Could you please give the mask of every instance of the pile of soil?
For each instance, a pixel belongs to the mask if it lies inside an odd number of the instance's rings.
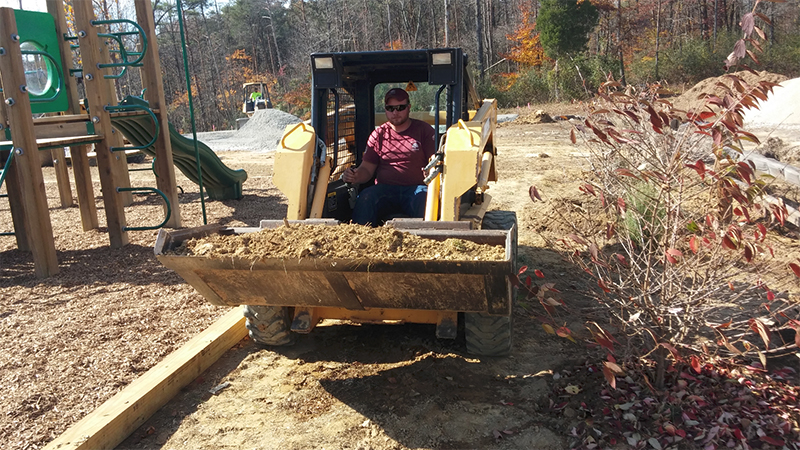
[[[671,100],[674,108],[680,110],[688,112],[693,111],[697,112],[703,109],[706,105],[706,97],[711,94],[722,98],[727,92],[720,84],[731,87],[732,83],[728,76],[724,75],[719,77],[710,77],[698,83],[678,97]],[[768,81],[774,83],[780,83],[788,79],[786,76],[765,71],[754,73],[746,71],[732,73],[748,85],[753,86],[762,81]]]
[[[408,259],[474,261],[502,260],[506,257],[504,247],[480,244],[465,240],[452,238],[440,242],[385,227],[375,228],[352,224],[341,224],[336,226],[314,225],[286,225],[273,229],[263,229],[257,232],[234,235],[216,234],[201,238],[188,240],[174,251],[178,254],[213,258],[234,257],[254,260],[268,258],[344,258],[367,259]]]

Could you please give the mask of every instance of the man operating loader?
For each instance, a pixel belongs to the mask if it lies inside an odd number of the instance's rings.
[[[387,122],[376,128],[369,137],[362,162],[357,168],[349,168],[343,172],[342,178],[346,183],[359,184],[367,182],[375,176],[375,185],[368,187],[359,193],[353,212],[352,221],[364,225],[379,226],[381,219],[392,214],[402,214],[407,216],[420,218],[424,217],[427,193],[427,187],[424,183],[423,169],[436,150],[434,129],[423,121],[410,118],[410,101],[408,93],[404,89],[394,88],[386,92],[384,100]]]

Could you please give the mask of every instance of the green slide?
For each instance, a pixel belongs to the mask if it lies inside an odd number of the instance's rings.
[[[238,199],[242,198],[242,185],[247,178],[247,172],[241,169],[235,170],[228,168],[209,147],[197,140],[202,175],[203,185],[211,200],[219,200]],[[117,129],[135,146],[139,147],[147,145],[152,141],[155,130],[153,118],[149,113],[144,115],[122,116],[112,118],[112,125]],[[170,124],[169,126],[174,165],[189,179],[199,184],[195,151],[194,141],[183,136]],[[130,111],[141,110],[149,107],[148,102],[139,97],[129,96],[119,103],[120,107],[131,107]],[[141,150],[149,155],[155,157],[154,145],[150,146]]]

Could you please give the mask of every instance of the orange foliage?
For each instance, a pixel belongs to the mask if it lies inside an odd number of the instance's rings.
[[[288,106],[289,112],[298,116],[302,115],[301,119],[306,120],[310,118],[311,99],[310,97],[311,87],[310,82],[303,82],[298,84],[291,90],[283,94],[281,99],[282,103]]]
[[[401,39],[397,39],[388,43],[384,44],[384,50],[398,50],[403,49],[403,47]]]
[[[522,9],[522,20],[520,24],[513,33],[506,36],[509,41],[517,42],[512,47],[509,53],[502,55],[506,58],[517,63],[530,66],[540,66],[546,58],[539,39],[539,34],[535,30],[536,24],[531,6],[523,4]]]
[[[499,74],[493,79],[495,86],[497,86],[500,91],[505,92],[509,90],[516,82],[520,75],[518,72],[514,72],[510,73],[503,73]]]

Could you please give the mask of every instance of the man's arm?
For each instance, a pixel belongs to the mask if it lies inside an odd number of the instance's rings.
[[[342,179],[347,183],[360,184],[367,182],[374,176],[377,166],[377,164],[362,161],[359,167],[346,169],[343,173]]]

